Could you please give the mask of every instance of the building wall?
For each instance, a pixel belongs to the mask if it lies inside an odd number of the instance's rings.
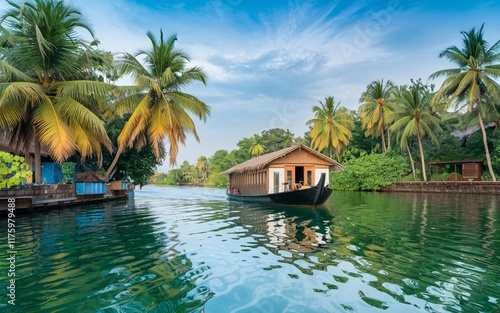
[[[315,180],[314,184],[317,185],[321,177],[321,174],[324,173],[326,174],[326,177],[325,186],[329,184],[330,182],[329,173],[329,169],[328,167],[324,168],[325,167],[321,168],[316,167],[315,170]]]
[[[284,191],[284,185],[283,185],[285,177],[285,173],[284,168],[269,167],[268,186],[268,193],[275,193]],[[275,190],[274,181],[274,173],[278,173],[279,175],[279,183],[278,190]]]
[[[266,194],[268,187],[268,174],[267,170],[261,170],[259,171],[252,172],[241,174],[231,174],[229,181],[229,192],[236,193],[238,192],[244,194]]]
[[[272,167],[276,167],[279,165],[295,165],[299,166],[306,165],[320,165],[329,166],[328,162],[310,153],[303,150],[297,150],[293,152],[272,162],[270,165]]]

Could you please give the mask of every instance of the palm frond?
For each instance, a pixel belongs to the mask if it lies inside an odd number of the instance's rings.
[[[71,133],[70,129],[66,123],[61,119],[51,101],[45,101],[36,107],[33,112],[33,121],[37,137],[39,138],[41,144],[57,162],[62,162],[74,154],[77,148],[77,146]]]

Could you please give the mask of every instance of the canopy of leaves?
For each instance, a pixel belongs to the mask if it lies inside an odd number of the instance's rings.
[[[13,155],[9,153],[3,152],[0,151],[0,188],[8,188],[22,184],[24,179],[30,181],[32,176],[32,173],[29,168],[28,164],[25,163],[23,157]]]
[[[356,191],[354,190],[368,191],[379,190],[381,187],[388,186],[401,179],[402,175],[409,172],[409,165],[406,159],[401,156],[390,156],[387,154],[377,154],[373,153],[369,154],[362,153],[359,158],[349,160],[343,164],[345,171],[334,173],[332,179],[332,188],[335,190],[347,191],[345,190]]]

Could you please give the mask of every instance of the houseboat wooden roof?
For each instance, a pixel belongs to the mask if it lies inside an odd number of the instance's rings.
[[[317,151],[313,149],[302,144],[301,144],[286,148],[273,152],[257,157],[251,159],[235,166],[225,171],[221,172],[221,174],[239,174],[256,171],[266,168],[269,164],[295,151],[299,150],[303,150],[325,161],[331,165],[329,166],[333,166],[335,171],[343,171],[344,169],[341,164]]]
[[[107,182],[107,179],[105,178],[101,175],[94,172],[88,171],[87,172],[77,173],[76,176],[76,182]]]

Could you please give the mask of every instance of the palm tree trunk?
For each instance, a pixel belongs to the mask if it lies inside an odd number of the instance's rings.
[[[384,131],[381,132],[382,148],[382,152],[385,153],[387,149],[386,146],[385,140]]]
[[[420,133],[417,134],[419,146],[421,159],[421,163],[423,176],[424,181],[427,181],[426,176],[426,170],[424,156],[422,144],[421,140]]]
[[[487,143],[487,138],[484,125],[481,114],[481,110],[478,106],[478,118],[482,134],[485,151],[487,162],[488,168],[493,181],[496,182],[496,177],[493,170],[492,166],[491,161],[489,150]]]
[[[40,185],[42,181],[41,177],[42,177],[41,173],[42,169],[41,162],[41,147],[40,142],[37,135],[35,135],[34,145],[34,149],[35,169],[35,183]]]
[[[406,148],[410,159],[412,171],[413,177],[415,182],[416,180],[415,165],[412,156],[408,143],[406,143]]]
[[[120,156],[123,152],[124,150],[122,146],[119,146],[119,147],[113,160],[111,164],[105,174],[105,178],[107,179],[116,165],[117,162]]]
[[[387,149],[390,149],[391,145],[391,138],[390,131],[391,130],[387,129],[387,138],[388,140]]]

